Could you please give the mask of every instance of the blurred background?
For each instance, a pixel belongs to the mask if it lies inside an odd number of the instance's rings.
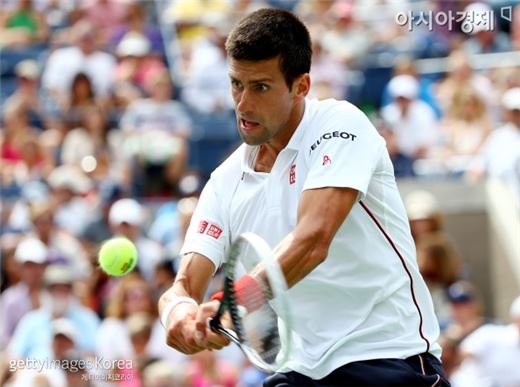
[[[185,356],[167,348],[157,314],[157,299],[175,279],[180,247],[199,193],[211,172],[239,144],[229,86],[224,43],[231,26],[247,13],[265,6],[289,9],[304,19],[313,37],[312,97],[346,99],[363,110],[386,139],[417,247],[418,263],[432,293],[442,335],[444,366],[454,386],[520,386],[520,299],[520,249],[520,1],[302,0],[0,0],[1,213],[0,384],[10,386],[259,386],[265,376],[249,366],[236,348]],[[114,235],[124,235],[136,243],[140,257],[137,270],[122,278],[107,278],[95,264],[99,243]]]

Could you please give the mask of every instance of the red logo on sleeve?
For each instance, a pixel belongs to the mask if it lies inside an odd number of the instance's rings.
[[[207,235],[212,237],[216,239],[218,239],[222,233],[222,229],[219,227],[213,224],[211,224],[207,232],[206,233]]]
[[[198,233],[199,233],[203,234],[206,230],[208,226],[209,222],[205,220],[201,220],[199,224]]]
[[[295,170],[296,166],[294,163],[291,167],[289,177],[289,184],[294,184],[296,180],[296,175]]]

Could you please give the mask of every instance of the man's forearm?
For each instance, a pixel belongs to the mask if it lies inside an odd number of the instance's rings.
[[[214,270],[214,265],[210,260],[199,254],[191,253],[186,255],[182,258],[180,268],[173,285],[159,299],[158,307],[160,315],[163,313],[165,306],[173,301],[177,297],[189,297],[193,299],[198,303],[202,302],[208,285],[212,277]]]

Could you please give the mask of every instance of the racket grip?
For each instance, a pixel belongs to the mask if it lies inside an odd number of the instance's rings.
[[[260,308],[265,302],[265,297],[264,292],[258,281],[251,276],[247,275],[244,275],[234,282],[235,295],[237,304],[246,307],[247,311],[250,313]],[[211,296],[211,300],[217,300],[221,302],[224,296],[223,291],[220,291]]]

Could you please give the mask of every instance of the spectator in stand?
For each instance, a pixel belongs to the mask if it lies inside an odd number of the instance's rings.
[[[147,81],[154,73],[167,70],[162,60],[157,55],[151,55],[151,44],[148,38],[139,32],[129,31],[123,37],[117,46],[116,53],[119,58],[119,62],[115,70],[115,87],[121,87],[123,83],[136,88],[138,93],[142,95],[145,93]]]
[[[127,5],[126,12],[122,23],[115,27],[110,39],[109,46],[112,47],[111,51],[114,52],[116,48],[129,32],[136,33],[146,37],[151,44],[150,52],[163,57],[164,49],[162,35],[160,29],[147,21],[147,14],[143,2],[132,2]]]
[[[134,178],[134,182],[143,184],[147,191],[145,193],[154,195],[167,193],[171,195],[172,190],[176,190],[176,184],[184,172],[187,160],[187,140],[191,133],[191,122],[183,105],[176,101],[171,100],[173,88],[168,72],[164,70],[156,73],[148,79],[147,90],[151,97],[137,100],[129,105],[120,122],[125,138],[124,149],[132,160],[136,161],[136,173],[141,173],[145,175]],[[138,167],[144,164],[144,170]]]
[[[182,2],[170,0],[165,12],[167,18],[171,23],[175,25],[176,33],[180,44],[189,50],[190,45],[198,39],[204,36],[207,31],[202,22],[214,17],[219,18],[229,15],[240,17],[245,12],[252,7],[258,6],[263,0],[257,1],[253,3],[249,0],[240,0],[236,2],[232,2],[217,0],[194,0],[187,2]]]
[[[42,13],[34,8],[32,0],[18,0],[17,5],[14,9],[8,10],[3,9],[0,15],[0,46],[10,48],[24,48],[36,44],[43,43],[47,40],[49,32]]]
[[[80,168],[86,157],[91,156],[95,158],[105,159],[110,151],[108,141],[108,133],[109,129],[104,110],[98,106],[90,105],[83,108],[79,120],[79,125],[66,133],[61,149],[60,158],[65,165],[73,165]]]
[[[124,193],[124,192],[119,186],[109,186],[105,188],[101,187],[98,192],[99,198],[99,205],[93,218],[82,234],[80,235],[83,244],[88,246],[87,250],[91,252],[91,254],[96,255],[97,253],[98,245],[112,236],[112,233],[109,226],[109,222],[108,218],[110,209],[114,202],[122,198]]]
[[[175,363],[186,360],[186,356],[176,351],[172,351],[166,344],[162,327],[158,319],[155,300],[153,296],[153,290],[147,281],[142,278],[139,274],[134,272],[122,278],[116,283],[108,297],[105,316],[98,331],[96,343],[98,356],[111,360],[128,359],[136,361],[139,355],[154,358],[163,359]],[[150,330],[148,339],[141,343],[132,342],[132,333],[136,334],[142,330],[135,325],[148,326]],[[137,318],[132,321],[132,316]],[[146,323],[147,318],[151,323]]]
[[[397,140],[397,138],[393,132],[389,124],[380,117],[374,117],[374,124],[381,136],[385,139],[386,145],[393,167],[396,179],[416,177],[414,169],[414,160],[410,157],[403,154],[400,149]]]
[[[436,97],[443,112],[446,112],[452,104],[455,93],[462,88],[468,86],[474,89],[486,103],[488,109],[494,104],[497,97],[494,88],[489,79],[484,76],[473,71],[471,66],[469,57],[462,51],[458,50],[453,50],[448,57],[448,72],[445,78],[437,83],[435,93]]]
[[[70,91],[61,95],[60,106],[60,110],[59,114],[66,126],[63,131],[65,134],[70,129],[78,126],[84,114],[85,110],[93,106],[104,106],[106,103],[96,96],[91,79],[85,72],[79,72],[74,77],[71,84]]]
[[[336,1],[329,10],[326,17],[331,18],[332,27],[325,31],[320,41],[324,49],[333,55],[342,63],[352,68],[356,68],[360,66],[363,58],[368,52],[373,43],[373,39],[363,23],[356,19],[353,10],[353,3],[346,1]]]
[[[76,273],[80,276],[87,277],[91,274],[91,266],[88,260],[87,254],[76,237],[70,233],[63,230],[54,222],[54,208],[49,199],[38,202],[34,202],[30,204],[29,210],[32,229],[29,234],[38,238],[46,245],[49,251],[49,263],[56,263],[67,264]]]
[[[145,279],[151,283],[154,277],[155,269],[158,263],[162,261],[165,255],[164,250],[160,244],[146,237],[143,233],[141,228],[144,226],[144,209],[138,202],[133,199],[126,198],[115,201],[110,209],[108,218],[110,227],[114,235],[124,236],[135,243],[138,253],[139,259],[137,265],[139,271]]]
[[[0,255],[2,258],[0,261],[1,272],[0,273],[2,280],[0,284],[0,294],[2,294],[9,288],[13,287],[21,281],[20,269],[20,265],[15,256],[16,249],[20,241],[20,235],[6,231],[0,236]],[[7,217],[2,216],[3,225],[7,225]],[[2,335],[0,332],[0,346],[2,342]],[[9,211],[3,208],[3,211],[7,212]],[[3,328],[7,328],[4,324]]]
[[[208,19],[206,22],[207,33],[205,37],[199,40],[193,45],[190,62],[188,68],[181,98],[189,107],[198,113],[207,113],[230,112],[233,107],[233,103],[230,92],[231,88],[228,75],[227,58],[224,45],[228,31],[228,25],[227,20],[222,17],[220,18]]]
[[[435,112],[437,118],[440,118],[442,114],[440,107],[433,93],[432,84],[430,80],[424,77],[420,77],[413,60],[407,56],[401,56],[396,59],[392,72],[392,76],[395,77],[399,75],[409,75],[418,80],[418,98],[428,104]],[[387,84],[383,92],[382,101],[382,106],[385,106],[394,101],[393,98],[390,94],[389,88],[389,84]]]
[[[438,131],[435,113],[431,107],[424,102],[418,99],[418,83],[415,78],[409,75],[400,75],[392,78],[388,86],[391,95],[396,101],[388,105],[381,110],[381,115],[391,133],[395,138],[399,153],[413,160],[424,158],[429,154],[431,147],[436,144],[438,137]]]
[[[52,124],[47,121],[48,117],[45,111],[45,104],[39,89],[40,70],[36,61],[30,59],[26,59],[18,63],[15,68],[15,72],[17,80],[17,85],[14,92],[5,102],[4,109],[9,111],[9,106],[20,106],[29,113],[31,124],[43,130],[44,125],[49,126]]]
[[[76,21],[81,17],[81,13],[75,1],[67,0],[35,0],[35,6],[44,14],[45,20],[50,30],[51,44],[55,37]]]
[[[120,148],[120,144],[122,140],[120,131],[110,129],[105,110],[98,106],[92,105],[83,109],[82,115],[79,126],[69,131],[65,136],[61,149],[60,158],[65,165],[72,165],[82,169],[96,184],[107,189],[117,186],[123,186],[128,184],[128,168]]]
[[[21,318],[30,311],[40,307],[42,294],[41,289],[43,281],[43,275],[48,254],[47,248],[39,239],[33,238],[26,238],[21,241],[16,248],[14,257],[19,267],[20,278],[20,282],[5,290],[0,299],[0,327],[1,331],[0,342],[0,347],[5,348],[14,332],[17,325]]]
[[[117,28],[121,26],[124,22],[129,4],[126,3],[119,0],[84,0],[82,6],[82,12],[86,20],[93,24],[100,31],[100,40],[103,44],[107,44]]]
[[[439,233],[443,232],[443,218],[440,210],[438,201],[432,193],[424,190],[414,190],[406,195],[404,201],[408,216],[412,235],[416,244],[419,244],[421,239],[435,233]]]
[[[52,190],[52,197],[54,208],[54,219],[57,225],[62,229],[69,232],[73,235],[79,235],[83,231],[90,220],[92,215],[92,205],[82,197],[92,189],[92,182],[78,167],[71,165],[63,165],[54,169],[48,177],[48,183]]]
[[[70,268],[65,265],[50,265],[45,270],[43,279],[45,284],[46,294],[42,301],[42,306],[38,309],[27,313],[20,321],[11,340],[8,350],[11,357],[17,359],[23,358],[52,359],[52,320],[60,318],[66,318],[70,320],[76,330],[82,334],[78,336],[78,349],[93,354],[95,349],[95,337],[99,323],[99,319],[91,310],[81,306],[74,295],[73,286],[75,278]]]
[[[30,182],[37,181],[47,176],[54,167],[54,161],[52,155],[42,146],[40,132],[38,129],[30,125],[28,112],[21,104],[21,100],[16,103],[7,106],[4,115],[4,127],[0,134],[2,169],[2,185],[5,187],[11,186],[17,189],[21,189]]]
[[[509,65],[506,65],[489,70],[486,75],[497,91],[498,95],[502,96],[505,92],[511,88],[520,87],[520,67],[513,64]],[[497,112],[492,112],[495,113],[492,117],[494,121],[501,122],[502,120],[500,109],[501,106],[498,106]]]
[[[307,21],[311,27],[316,27],[321,24],[327,19],[327,15],[331,13],[331,8],[334,4],[336,0],[308,0],[306,1],[301,1],[296,5],[295,10],[296,14],[303,18],[303,20]]]
[[[10,104],[6,104],[4,112],[3,127],[1,132],[2,154],[2,159],[8,163],[16,163],[23,160],[22,151],[22,144],[28,135],[33,136],[38,136],[39,130],[31,125],[29,121],[29,112],[25,107],[21,100],[15,101],[12,100]]]
[[[453,336],[447,332],[442,332],[439,338],[439,343],[443,349],[441,356],[443,367],[448,380],[452,380],[452,376],[460,366],[460,341],[457,336]]]
[[[216,351],[206,350],[191,355],[192,360],[189,366],[188,371],[192,386],[200,387],[207,386],[212,386],[216,385],[224,387],[232,387],[237,385],[238,379],[238,371],[234,366],[219,358]]]
[[[60,98],[70,90],[74,77],[81,72],[85,73],[90,79],[93,85],[94,94],[102,98],[106,97],[109,93],[112,87],[113,80],[112,75],[116,64],[115,59],[112,55],[98,50],[96,38],[96,29],[92,24],[85,20],[79,20],[72,28],[71,34],[73,35],[74,43],[71,47],[59,48],[52,52],[47,61],[42,78],[42,86],[58,104]]]
[[[187,375],[187,371],[183,365],[175,364],[162,360],[154,361],[149,364],[143,369],[142,376],[143,385],[149,387],[193,387],[189,382]]]
[[[78,340],[78,332],[73,323],[65,318],[59,318],[52,321],[51,334],[52,334],[51,351],[51,359],[63,362],[72,360],[71,355],[77,351],[76,344]],[[41,372],[47,379],[51,387],[65,387],[70,386],[79,387],[83,385],[82,383],[78,384],[70,384],[68,378],[70,373],[73,373],[71,369],[66,369],[59,367],[41,367],[44,369],[35,372]],[[24,387],[28,385],[33,385],[34,370],[29,369],[25,370],[18,370],[15,375],[14,387]],[[79,370],[74,371],[79,374],[85,374],[85,370]]]
[[[484,324],[489,321],[485,317],[482,297],[476,287],[468,281],[461,280],[452,284],[447,291],[447,296],[451,306],[451,322],[446,326],[445,331],[450,337],[456,337],[461,341],[471,333]]]
[[[442,145],[439,150],[439,159],[446,164],[449,170],[455,172],[465,172],[475,156],[480,152],[482,146],[493,128],[491,119],[486,108],[485,102],[475,90],[470,86],[466,85],[455,91],[453,96],[452,103],[448,109],[444,118],[439,125],[444,140]]]
[[[506,123],[493,131],[481,149],[480,159],[471,167],[470,174],[473,177],[480,177],[484,175],[490,176],[502,179],[510,184],[519,196],[520,194],[520,87],[516,87],[505,92],[502,98],[502,105],[504,109],[504,116]]]
[[[452,376],[451,382],[454,387],[479,386],[485,387],[498,386],[516,386],[520,385],[520,349],[520,297],[517,297],[512,303],[510,310],[511,324],[505,325],[485,324],[466,337],[461,343],[460,348],[462,360],[460,367]]]
[[[453,246],[449,239],[442,233],[430,233],[421,238],[417,244],[417,259],[420,271],[425,280],[432,297],[435,313],[440,325],[441,331],[445,329],[451,318],[451,307],[447,295],[447,290],[460,276],[461,263]]]
[[[346,99],[348,91],[347,86],[347,69],[332,53],[325,51],[319,39],[315,39],[313,43],[312,64],[310,73],[313,81],[311,86],[310,95],[318,99],[334,98],[340,100]]]
[[[464,51],[469,55],[488,53],[499,53],[511,51],[511,41],[508,35],[498,29],[492,8],[488,4],[481,2],[473,2],[464,8],[464,14],[467,15],[465,19],[462,23],[462,30],[471,36],[464,42]]]

